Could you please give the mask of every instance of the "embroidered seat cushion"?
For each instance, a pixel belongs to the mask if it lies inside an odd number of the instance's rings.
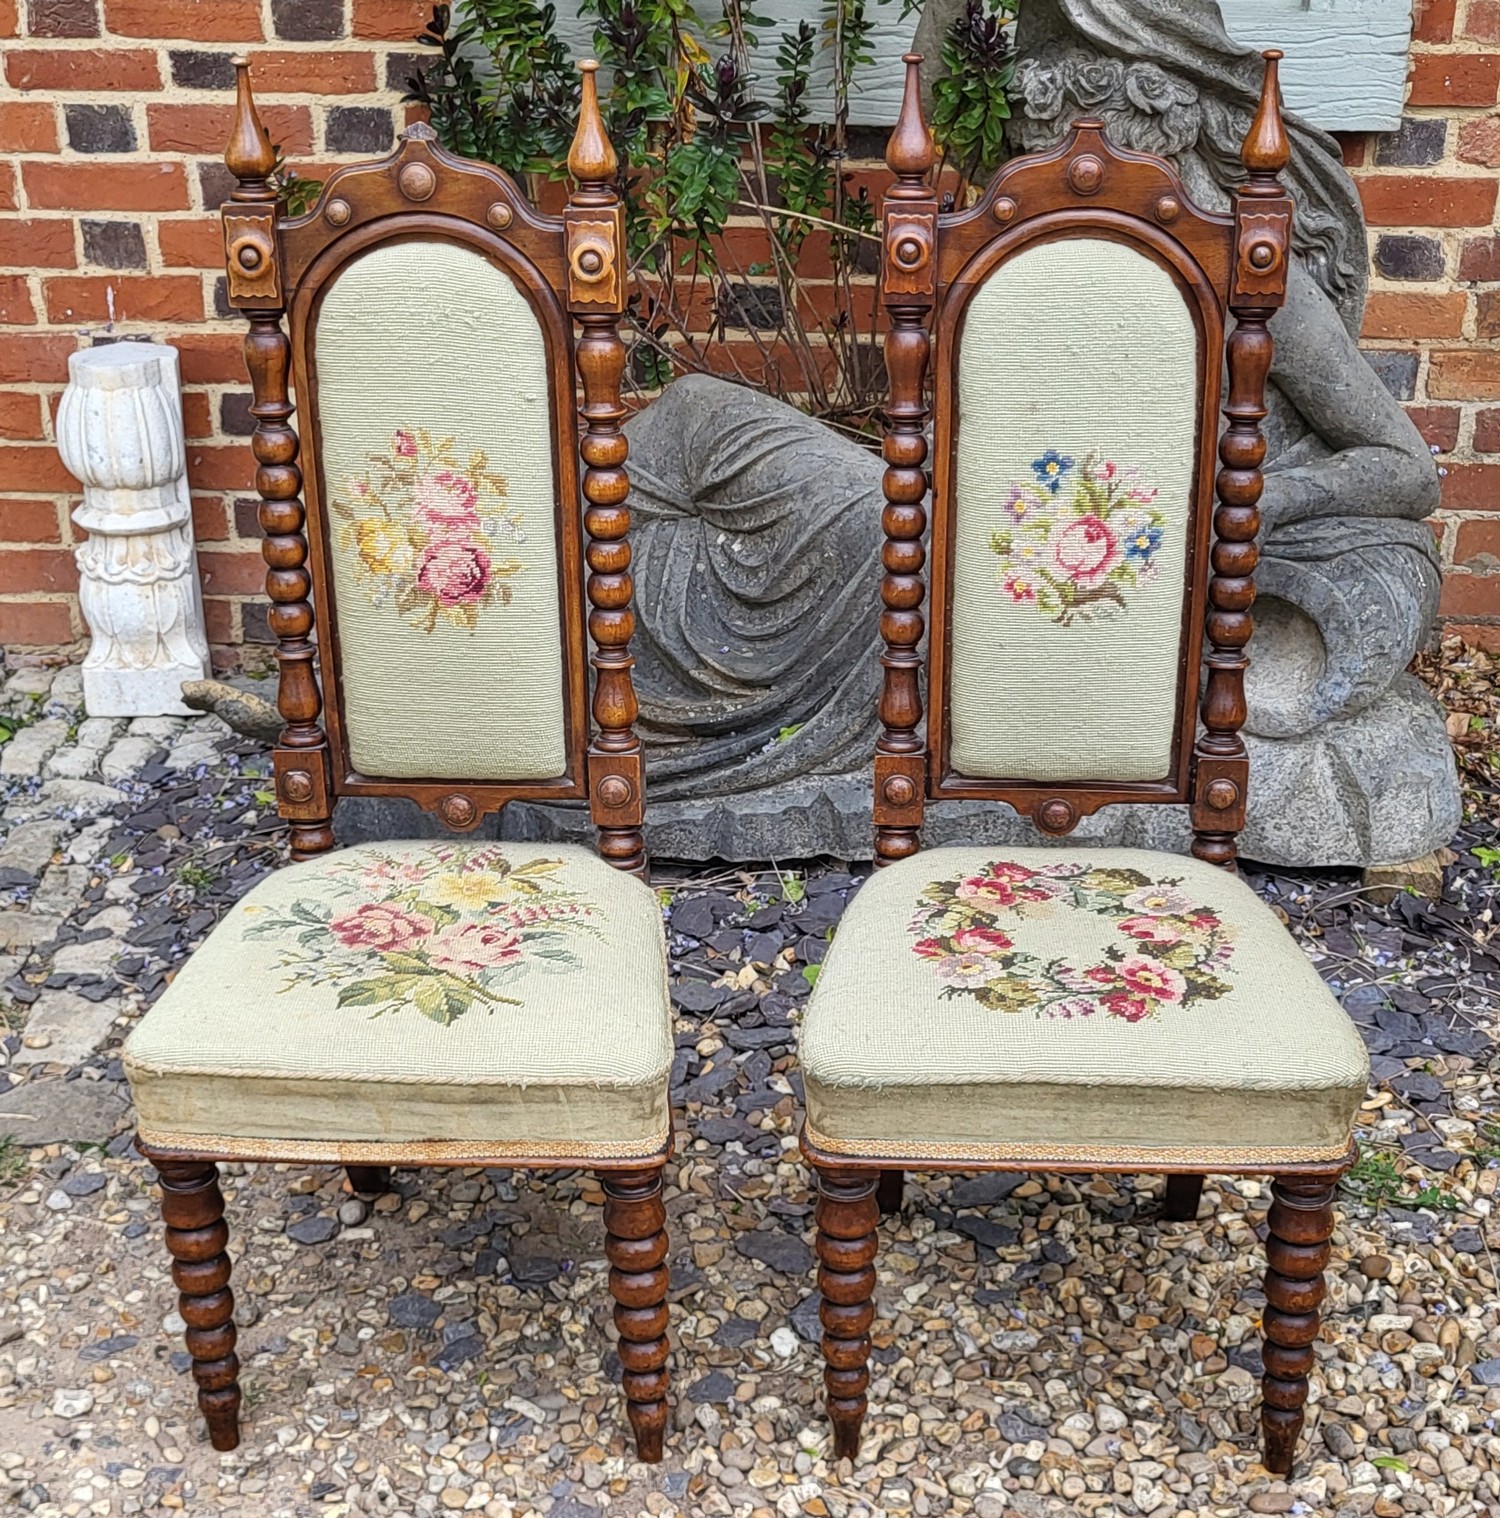
[[[143,1140],[156,1145],[334,1160],[361,1153],[359,1145],[393,1146],[390,1159],[515,1155],[597,1157],[656,1154],[669,1136],[668,1079],[673,1050],[661,910],[651,889],[580,847],[397,841],[349,848],[275,872],[230,911],[130,1037],[124,1054]]]
[[[800,1039],[809,1138],[817,1147],[849,1155],[1247,1163],[1335,1158],[1344,1154],[1369,1074],[1364,1046],[1349,1020],[1282,924],[1241,879],[1194,859],[1138,850],[949,848],[925,851],[875,874],[851,903],[815,987]]]

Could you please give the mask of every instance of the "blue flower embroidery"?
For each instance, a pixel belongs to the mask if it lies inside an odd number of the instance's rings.
[[[1065,475],[1074,466],[1074,460],[1070,457],[1062,455],[1056,450],[1048,449],[1040,459],[1034,460],[1031,466],[1040,484],[1054,495],[1058,493]]]
[[[1137,560],[1143,563],[1149,560],[1162,544],[1162,529],[1155,525],[1145,525],[1127,536],[1125,543],[1125,553],[1127,558]]]

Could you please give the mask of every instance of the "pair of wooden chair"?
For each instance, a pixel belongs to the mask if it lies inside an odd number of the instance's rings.
[[[1114,148],[1089,119],[1054,153],[1011,161],[972,209],[940,213],[913,57],[889,159],[881,293],[889,315],[882,728],[874,769],[878,872],[850,906],[809,1005],[800,1041],[808,1104],[802,1149],[815,1170],[826,1385],[837,1456],[855,1456],[865,1407],[879,1213],[898,1205],[903,1170],[1167,1171],[1167,1215],[1193,1216],[1204,1172],[1272,1174],[1263,1409],[1266,1466],[1288,1471],[1302,1421],[1333,1212],[1367,1069],[1354,1030],[1279,923],[1233,872],[1249,772],[1241,739],[1271,318],[1285,294],[1292,208],[1276,177],[1286,155],[1272,55],[1245,151],[1248,181],[1228,215],[1196,208],[1165,162]],[[219,1160],[341,1162],[361,1188],[388,1165],[471,1163],[599,1169],[628,1412],[643,1460],[660,1459],[667,1412],[667,1250],[660,1180],[670,1146],[671,1023],[659,909],[643,882],[643,778],[630,676],[631,592],[621,378],[622,222],[590,64],[570,167],[576,185],[561,219],[538,215],[502,172],[451,158],[414,126],[389,160],[338,170],[312,213],[283,222],[267,180],[273,161],[242,67],[225,226],[231,301],[248,316],[260,495],[286,728],[275,754],[276,789],[298,862],[255,889],[215,931],[128,1043],[142,1150],[156,1163],[187,1340],[215,1447],[235,1446],[239,1398]],[[343,795],[407,795],[459,833],[516,797],[588,798],[605,862],[580,848],[404,842],[331,851],[333,801]],[[917,848],[926,797],[1004,800],[1058,840],[1104,804],[1186,803],[1193,857],[1128,849]],[[287,389],[291,363],[311,465],[303,482]],[[927,568],[928,418],[933,420],[931,584]]]

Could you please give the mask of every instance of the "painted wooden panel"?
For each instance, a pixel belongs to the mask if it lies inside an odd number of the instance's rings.
[[[1225,23],[1231,35],[1256,48],[1280,46],[1287,55],[1282,71],[1285,103],[1315,123],[1331,130],[1396,130],[1403,100],[1411,22],[1411,0],[1221,0]],[[902,0],[871,0],[866,9],[874,25],[871,49],[877,62],[858,73],[851,91],[850,119],[855,125],[888,126],[896,120],[902,88],[901,54],[909,48],[917,19],[916,12],[902,19]],[[758,0],[755,11],[768,18],[767,42],[756,62],[759,79],[756,92],[769,100],[775,92],[775,47],[780,35],[805,18],[820,26],[825,12],[817,0]],[[591,20],[577,14],[577,0],[559,0],[558,31],[576,57],[593,52]],[[830,71],[824,62],[815,73],[811,104],[815,120],[831,118]],[[705,0],[699,12],[712,15],[714,7]]]

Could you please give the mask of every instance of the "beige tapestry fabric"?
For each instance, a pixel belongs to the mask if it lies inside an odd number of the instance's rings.
[[[1240,878],[1191,858],[1137,850],[948,848],[924,851],[874,874],[850,905],[811,998],[800,1042],[812,1142],[842,1152],[1114,1158],[1135,1153],[1198,1154],[1232,1164],[1256,1159],[1334,1159],[1345,1151],[1368,1076],[1366,1052],[1350,1021],[1279,920]]]
[[[963,324],[958,361],[951,701],[951,764],[961,774],[988,779],[1145,781],[1165,778],[1170,765],[1196,431],[1198,342],[1192,314],[1169,273],[1145,254],[1099,238],[1069,238],[1029,246],[996,270],[973,296]]]
[[[669,1130],[668,1079],[673,1050],[660,905],[650,887],[576,846],[397,842],[357,846],[277,871],[235,905],[132,1034],[124,1057],[144,1138],[182,1148],[185,1135],[210,1140],[531,1145],[533,1153],[648,1153],[660,1149]]]
[[[477,251],[438,239],[379,245],[342,270],[323,300],[315,331],[321,463],[339,623],[342,685],[350,760],[370,777],[519,781],[557,777],[566,767],[552,423],[545,340],[537,317],[510,277]]]

